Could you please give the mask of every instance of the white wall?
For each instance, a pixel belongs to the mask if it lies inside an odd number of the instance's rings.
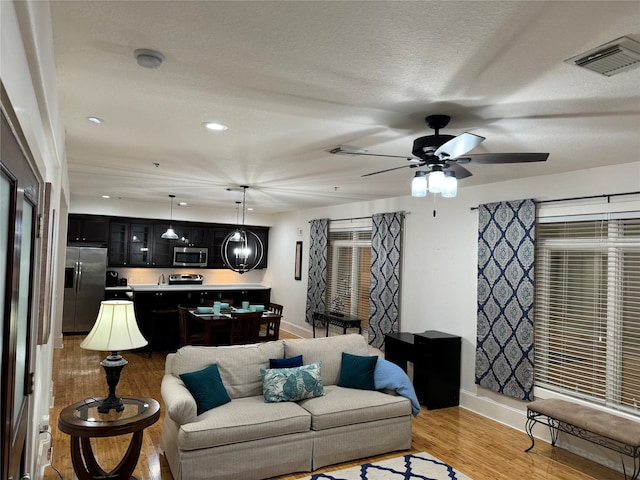
[[[470,208],[486,203],[525,198],[540,200],[640,191],[640,162],[577,172],[459,189],[459,195],[454,199],[437,198],[435,205],[433,197],[421,198],[404,197],[288,213],[279,216],[271,231],[268,275],[271,279],[273,299],[285,306],[282,328],[310,336],[310,327],[304,323],[306,299],[306,275],[308,270],[309,220],[316,218],[333,219],[366,216],[375,213],[403,210],[407,212],[404,233],[401,312],[401,331],[418,332],[426,330],[438,330],[462,336],[461,405],[498,421],[523,430],[527,404],[476,386],[474,380],[476,333],[477,211]],[[295,281],[293,277],[295,240],[304,240],[303,281]],[[640,210],[640,196],[613,198],[621,209]],[[600,461],[616,469],[620,468],[620,457],[610,458],[601,448],[591,454],[600,456]],[[541,205],[541,209],[567,210],[565,203]],[[606,198],[579,202],[581,208],[589,208],[583,205],[606,203]],[[589,448],[575,442],[574,450]],[[297,236],[297,228],[303,228],[302,238]],[[438,215],[433,217],[434,205]]]

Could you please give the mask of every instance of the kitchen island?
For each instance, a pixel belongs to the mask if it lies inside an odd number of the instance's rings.
[[[243,301],[268,307],[270,300],[271,288],[261,284],[181,284],[177,285],[137,284],[130,284],[138,323],[141,331],[147,340],[152,340],[153,349],[172,351],[178,349],[180,335],[179,330],[177,309],[179,305],[187,307],[194,307],[205,304],[211,304],[215,301],[222,301],[235,305],[241,305]],[[166,314],[153,318],[153,310],[171,310],[176,309],[176,314]]]

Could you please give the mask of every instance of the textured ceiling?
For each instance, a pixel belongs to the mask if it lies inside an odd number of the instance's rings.
[[[103,194],[135,200],[166,202],[168,193],[194,205],[233,209],[241,194],[225,190],[228,186],[248,185],[247,204],[265,213],[407,195],[414,170],[405,169],[363,178],[363,174],[404,164],[402,159],[330,155],[326,150],[337,145],[349,145],[379,153],[410,156],[413,138],[433,133],[423,121],[427,114],[450,114],[452,123],[440,133],[455,135],[467,131],[487,137],[473,152],[550,152],[547,163],[466,166],[474,175],[460,182],[460,188],[515,178],[615,164],[640,161],[640,68],[609,78],[562,62],[566,59],[625,35],[640,41],[640,2],[492,2],[245,1],[51,1],[59,100],[65,131],[72,202]],[[158,70],[139,68],[132,53],[140,47],[162,51],[166,60]],[[218,119],[231,127],[225,132],[207,132],[201,122]],[[88,115],[105,119],[100,126],[86,121]]]

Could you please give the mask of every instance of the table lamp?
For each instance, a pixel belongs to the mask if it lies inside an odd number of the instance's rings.
[[[112,408],[118,412],[124,409],[122,399],[115,396],[115,390],[120,378],[121,371],[128,363],[118,352],[143,347],[148,343],[139,330],[135,316],[133,301],[112,300],[102,302],[95,324],[87,336],[80,345],[83,348],[90,350],[111,351],[110,355],[100,363],[106,372],[106,378],[109,389],[109,395],[100,404],[97,410],[101,413],[108,413]]]

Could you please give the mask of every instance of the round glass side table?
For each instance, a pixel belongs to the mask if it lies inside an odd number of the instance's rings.
[[[58,421],[58,426],[61,431],[71,436],[70,449],[74,470],[79,480],[96,480],[100,479],[129,480],[138,460],[141,448],[144,429],[153,424],[160,418],[160,405],[155,399],[140,397],[122,397],[124,409],[119,412],[111,410],[107,413],[100,413],[97,408],[104,397],[83,400],[67,407],[61,411]],[[123,458],[114,469],[109,472],[104,471],[97,461],[91,445],[91,438],[122,435],[133,434],[126,452]]]

